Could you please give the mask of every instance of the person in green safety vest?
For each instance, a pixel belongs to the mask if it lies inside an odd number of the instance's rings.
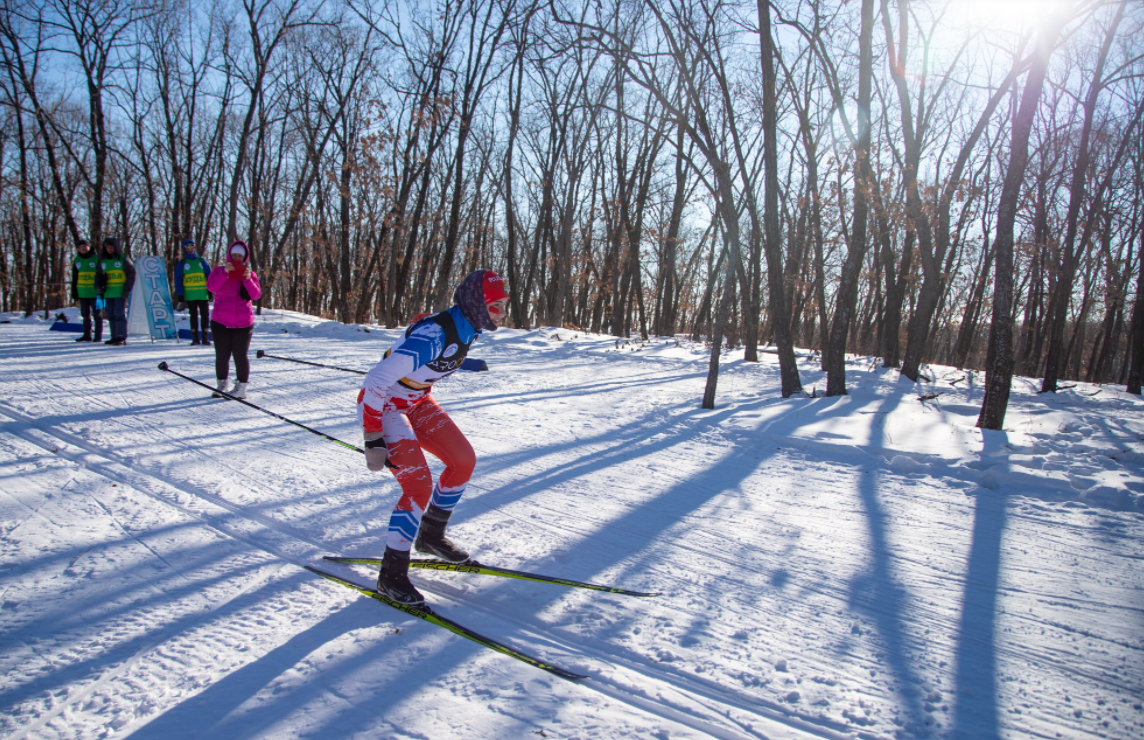
[[[71,287],[71,298],[79,303],[83,321],[83,335],[75,341],[80,342],[102,341],[103,320],[102,315],[102,305],[97,286],[97,278],[99,270],[99,256],[91,249],[88,239],[80,238],[77,243],[77,254],[73,261]],[[94,338],[92,331],[94,319]]]
[[[175,279],[176,310],[189,309],[190,327],[192,338],[191,345],[211,346],[208,331],[210,294],[206,286],[207,277],[211,271],[211,266],[205,258],[197,255],[195,242],[191,237],[182,241],[183,257],[176,264]],[[202,330],[201,341],[199,332],[200,324]]]
[[[115,237],[107,237],[103,240],[97,285],[104,300],[111,332],[111,338],[104,343],[111,345],[122,345],[126,343],[127,333],[126,304],[135,280],[135,271],[132,260],[121,253],[119,240]]]

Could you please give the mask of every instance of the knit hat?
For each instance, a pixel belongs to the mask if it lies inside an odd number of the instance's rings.
[[[241,254],[243,263],[247,262],[249,256],[249,252],[246,243],[240,240],[235,240],[229,247],[227,252],[228,258],[237,253]]]
[[[196,248],[195,242],[193,238],[187,238],[182,241],[181,245],[183,250],[192,249]]]

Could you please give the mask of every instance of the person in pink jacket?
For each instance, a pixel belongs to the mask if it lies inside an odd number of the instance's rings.
[[[252,301],[261,297],[261,287],[257,276],[250,268],[247,244],[236,240],[228,247],[226,262],[213,268],[207,280],[207,289],[215,295],[210,325],[215,342],[217,390],[226,393],[230,360],[233,355],[237,380],[228,394],[238,398],[245,398],[249,374],[248,353],[253,331],[254,317]]]

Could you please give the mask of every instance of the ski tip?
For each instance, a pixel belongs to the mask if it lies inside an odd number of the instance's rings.
[[[265,352],[260,349],[256,351],[256,356],[257,358],[261,358],[265,356]]]
[[[168,365],[166,361],[163,361],[158,364],[158,369],[162,371],[166,371],[169,369]]]
[[[556,676],[573,682],[577,682],[589,679],[591,675],[575,673],[567,669],[549,664],[544,664],[541,666],[537,666]]]

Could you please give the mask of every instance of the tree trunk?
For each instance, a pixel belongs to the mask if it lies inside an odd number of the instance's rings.
[[[1079,140],[1077,157],[1072,176],[1065,238],[1062,245],[1063,259],[1061,273],[1048,310],[1049,341],[1045,359],[1045,371],[1040,392],[1055,392],[1061,372],[1067,364],[1068,359],[1064,345],[1065,324],[1081,250],[1085,248],[1091,229],[1091,223],[1085,228],[1085,235],[1079,248],[1076,243],[1080,212],[1086,191],[1085,187],[1091,156],[1090,143],[1098,96],[1104,85],[1103,70],[1118,27],[1127,7],[1127,0],[1122,0],[1115,16],[1108,29],[1094,68],[1093,76],[1084,105],[1084,119]]]
[[[711,347],[708,372],[701,408],[706,409],[714,409],[719,370],[720,356],[724,331],[734,292],[734,259],[728,259],[726,264],[722,282],[722,290],[711,333]],[[725,225],[724,234],[728,241],[725,249],[729,252],[739,249],[739,245],[731,241],[738,238],[738,222],[729,228]],[[734,211],[733,205],[730,210]]]
[[[1141,256],[1137,261],[1138,267],[1135,296],[1132,311],[1131,327],[1129,335],[1128,362],[1128,371],[1126,381],[1126,392],[1138,395],[1142,395],[1142,382],[1144,382],[1144,230],[1140,236],[1140,247],[1138,251]]]
[[[981,264],[975,276],[973,290],[968,300],[956,342],[953,361],[959,369],[967,366],[977,332],[982,311],[985,292],[989,276],[992,271],[994,251],[986,230]]]
[[[1045,24],[1039,31],[1036,51],[1013,125],[1009,161],[1000,198],[997,223],[993,312],[990,331],[984,396],[977,426],[984,429],[999,430],[1003,428],[1011,384],[1014,359],[1012,349],[1013,262],[1015,224],[1020,193],[1028,160],[1028,144],[1049,64],[1062,21]]]
[[[857,108],[858,132],[855,149],[852,233],[837,292],[835,312],[830,327],[828,360],[826,365],[827,379],[826,396],[846,395],[845,359],[848,335],[854,318],[859,279],[868,244],[867,233],[869,210],[867,190],[874,185],[869,159],[871,139],[870,123],[873,71],[873,54],[872,45],[874,18],[874,0],[862,0],[859,51],[860,55]]]
[[[781,395],[785,399],[802,391],[791,329],[787,289],[783,278],[781,234],[779,202],[776,83],[775,60],[776,51],[773,40],[770,15],[771,9],[768,0],[759,0],[758,6],[760,22],[761,58],[763,82],[763,120],[765,199],[764,204],[764,249],[767,261],[770,313],[780,365]]]

